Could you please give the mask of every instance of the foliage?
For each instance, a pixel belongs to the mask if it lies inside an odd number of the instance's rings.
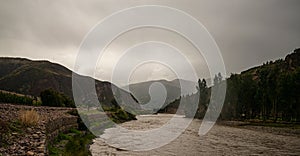
[[[87,145],[91,144],[93,139],[96,137],[91,133],[87,131],[79,131],[75,129],[71,129],[68,134],[60,133],[58,136],[53,144],[54,145],[48,145],[49,155],[55,155],[78,156],[82,156],[91,155]],[[65,141],[67,142],[64,144],[64,148],[60,148],[56,146],[64,142]]]
[[[300,101],[299,97],[300,89],[300,68],[299,64],[295,63],[295,59],[299,61],[300,55],[300,49],[296,49],[293,53],[287,56],[285,60],[280,59],[274,62],[270,61],[260,66],[241,73],[242,74],[232,74],[227,80],[228,85],[225,103],[221,115],[222,119],[259,119],[265,121],[269,121],[271,120],[275,122],[279,120],[281,121],[296,122],[300,122]]]
[[[42,106],[62,107],[75,107],[75,105],[73,101],[68,97],[67,96],[52,89],[47,89],[43,91],[42,91],[40,95],[41,96]]]
[[[34,99],[31,97],[27,96],[23,96],[11,93],[0,91],[0,103],[5,103],[20,104],[29,105],[33,105]]]
[[[220,119],[229,120],[233,120],[256,119],[264,121],[283,122],[300,122],[300,62],[300,49],[296,49],[292,54],[289,54],[283,61],[282,59],[265,63],[261,66],[256,67],[243,72],[240,74],[233,74],[226,80],[227,86],[225,101],[220,115]],[[213,87],[207,88],[205,79],[197,81],[199,86],[197,89],[200,93],[198,108],[196,116],[198,118],[203,118],[208,108],[208,103],[210,102],[211,90],[215,89],[224,82],[221,73],[215,75]],[[186,97],[181,97],[181,99],[186,100],[188,96]],[[189,105],[187,109],[191,109]],[[189,114],[185,115],[189,117]],[[214,108],[210,109],[210,111]]]
[[[209,101],[209,94],[210,96],[209,90],[207,86],[206,80],[204,79],[200,80],[199,78],[198,85],[199,87],[196,89],[200,92],[199,103],[198,110],[196,114],[196,117],[199,118],[203,118],[206,110],[207,110],[208,105]],[[216,81],[217,83],[217,80]]]
[[[21,110],[19,116],[20,121],[23,125],[28,126],[32,126],[37,125],[40,119],[40,117],[38,113],[34,110]]]
[[[130,113],[127,112],[122,109],[118,109],[116,112],[112,112],[113,116],[114,117],[112,117],[115,122],[120,123],[131,120],[135,120],[136,119],[135,116]]]

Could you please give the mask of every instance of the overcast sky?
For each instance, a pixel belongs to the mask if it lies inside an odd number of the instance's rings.
[[[227,74],[239,72],[267,61],[282,58],[300,45],[300,0],[86,0],[82,1],[64,0],[55,1],[51,0],[33,0],[29,1],[11,0],[1,0],[0,9],[0,56],[24,57],[36,60],[48,60],[59,63],[71,69],[74,69],[74,63],[81,42],[86,34],[100,21],[107,16],[117,11],[130,7],[141,5],[162,5],[172,7],[184,11],[199,20],[207,29],[215,40],[219,47],[225,63]],[[195,59],[197,51],[184,39],[177,34],[169,31],[151,28],[143,28],[145,29],[131,31],[117,38],[107,49],[105,55],[100,59],[95,72],[95,77],[104,80],[109,80],[112,73],[113,66],[112,64],[117,62],[120,57],[121,52],[137,43],[151,40],[155,40],[168,43],[181,50],[192,63],[200,77],[209,77],[204,59]],[[140,66],[133,71],[132,82],[161,78],[172,79],[176,77],[174,73],[166,66],[152,62]]]

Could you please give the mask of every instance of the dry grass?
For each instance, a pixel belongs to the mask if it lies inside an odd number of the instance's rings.
[[[40,119],[40,115],[34,110],[33,109],[31,110],[21,110],[19,115],[20,121],[23,125],[28,126],[32,126],[37,125]]]

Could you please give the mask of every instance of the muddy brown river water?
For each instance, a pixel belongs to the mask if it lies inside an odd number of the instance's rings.
[[[179,156],[188,155],[194,156],[205,155],[300,155],[300,136],[297,134],[291,134],[287,133],[281,134],[263,131],[258,128],[253,129],[219,125],[216,124],[205,136],[199,136],[198,132],[201,122],[201,120],[194,119],[188,128],[177,138],[168,144],[158,148],[147,151],[127,151],[113,147],[107,144],[105,139],[101,138],[95,139],[93,144],[89,147],[93,156],[112,155],[119,155],[124,156],[131,155],[135,156],[140,155],[146,156],[151,155],[161,156],[162,155],[170,156],[181,155]],[[160,127],[170,119],[173,115],[159,114],[160,115],[138,116],[138,120],[128,122],[121,124],[121,126],[129,129],[140,130],[142,131]],[[123,147],[130,146],[134,143],[138,143],[139,140],[128,140],[119,140]],[[110,128],[105,131],[105,136],[109,135],[113,136],[114,129]]]

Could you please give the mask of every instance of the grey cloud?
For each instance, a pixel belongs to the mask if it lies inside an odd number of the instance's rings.
[[[293,49],[300,46],[300,0],[228,0],[224,1],[216,0],[167,0],[163,1],[153,0],[106,0],[70,1],[64,0],[60,1],[42,0],[24,1],[10,0],[8,1],[1,1],[0,8],[0,56],[18,56],[36,59],[46,59],[63,64],[70,68],[73,68],[79,45],[86,33],[96,24],[105,17],[116,11],[130,7],[147,4],[164,5],[176,8],[184,11],[190,14],[203,23],[215,39],[219,46],[225,62],[228,73],[236,73],[253,66],[258,65],[267,60],[283,57]],[[203,61],[194,59],[190,60],[196,65],[203,65]],[[151,35],[152,31],[144,31],[144,35]],[[200,73],[207,68],[200,67],[198,73]],[[182,41],[178,39],[170,38],[170,40],[175,39],[174,43]],[[110,76],[104,75],[98,77],[105,79]],[[133,42],[139,41],[138,37],[131,40]],[[165,39],[169,36],[158,36]],[[101,71],[101,73],[111,73],[106,71]],[[122,46],[130,45],[130,42]],[[191,49],[185,46],[186,50]],[[143,40],[141,36],[139,40]]]

